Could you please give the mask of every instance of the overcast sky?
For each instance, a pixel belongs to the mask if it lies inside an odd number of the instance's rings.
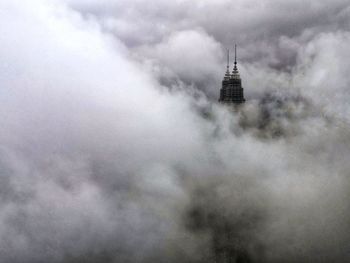
[[[350,2],[345,0],[304,1],[294,0],[203,0],[199,1],[131,0],[0,0],[0,261],[5,263],[78,262],[126,263],[131,262],[213,262],[215,243],[225,239],[235,252],[257,262],[347,262],[350,258],[350,165],[348,159],[350,152]],[[226,50],[232,48],[235,42],[238,46],[238,65],[247,101],[240,111],[232,111],[217,103],[221,81],[226,69]],[[231,232],[228,242],[224,230]]]

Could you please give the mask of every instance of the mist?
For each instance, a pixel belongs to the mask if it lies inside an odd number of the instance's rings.
[[[345,0],[315,2],[294,0],[282,1],[193,1],[55,0],[13,1],[1,0],[0,9],[0,261],[5,263],[138,262],[227,262],[227,257],[236,262],[347,262],[350,258],[350,165],[348,159],[350,152],[350,74],[350,4]],[[218,103],[219,90],[226,66],[226,49],[231,49],[235,42],[238,46],[238,63],[247,102],[240,108],[233,109]]]

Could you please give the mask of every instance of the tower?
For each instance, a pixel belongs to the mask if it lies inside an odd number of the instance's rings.
[[[219,102],[223,103],[234,104],[240,104],[245,102],[244,94],[241,82],[241,79],[238,71],[237,64],[237,59],[236,44],[235,46],[235,59],[232,74],[229,73],[229,49],[227,52],[227,69],[224,78],[222,82],[222,87],[220,90],[220,95]]]

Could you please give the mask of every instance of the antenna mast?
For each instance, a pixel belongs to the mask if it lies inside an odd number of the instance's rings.
[[[229,49],[227,49],[227,69],[229,72]]]
[[[236,47],[236,43],[235,45],[235,61],[234,63],[236,66],[237,62],[237,56]]]

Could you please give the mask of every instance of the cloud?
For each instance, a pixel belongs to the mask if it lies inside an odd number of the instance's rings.
[[[162,63],[158,67],[162,68],[161,77],[168,79],[180,80],[188,85],[195,84],[199,85],[203,88],[205,88],[205,93],[213,97],[218,95],[217,94],[216,90],[212,88],[221,80],[217,76],[221,76],[222,70],[221,60],[223,56],[223,53],[219,43],[203,31],[199,29],[197,30],[188,30],[175,32],[162,42],[154,46],[149,46],[145,48],[141,52],[154,61]]]
[[[235,5],[228,1],[153,1],[50,1],[34,0],[30,4],[19,1],[3,1],[0,5],[1,15],[0,112],[2,123],[0,130],[0,252],[1,262],[210,262],[228,256],[246,262],[343,262],[348,258],[349,228],[349,173],[348,88],[350,81],[347,71],[349,60],[348,3],[341,1],[320,3],[293,1],[237,1]],[[225,50],[234,41],[239,42],[239,67],[248,100],[243,109],[231,110],[215,103],[225,65]]]

